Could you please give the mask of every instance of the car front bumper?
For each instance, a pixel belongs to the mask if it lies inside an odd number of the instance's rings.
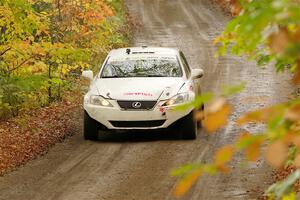
[[[177,106],[162,107],[158,103],[153,109],[149,110],[123,110],[119,107],[117,103],[112,101],[113,107],[106,107],[98,106],[86,103],[84,104],[84,108],[90,117],[94,119],[109,129],[155,129],[166,128],[178,120],[185,116],[189,114],[193,109],[191,108],[184,110],[179,110],[174,108]]]

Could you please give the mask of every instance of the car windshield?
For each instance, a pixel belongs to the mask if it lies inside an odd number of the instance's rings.
[[[107,62],[102,71],[101,78],[118,78],[141,77],[182,77],[182,71],[177,59],[176,56],[171,57],[137,57],[117,58],[111,57]]]

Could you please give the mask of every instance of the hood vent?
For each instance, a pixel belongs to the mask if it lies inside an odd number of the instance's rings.
[[[132,54],[154,54],[156,52],[132,52]]]

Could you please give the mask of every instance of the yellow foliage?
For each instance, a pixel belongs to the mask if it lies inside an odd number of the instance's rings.
[[[300,84],[300,58],[297,62],[297,69],[294,75],[293,79],[293,83],[297,85]],[[299,29],[299,38],[300,36],[300,27]]]
[[[202,172],[200,169],[196,169],[198,170],[195,170],[191,173],[182,179],[177,183],[173,193],[175,197],[180,197],[184,195],[192,186],[198,179],[201,176]]]
[[[256,142],[248,146],[245,150],[246,158],[250,161],[257,161],[258,157],[259,159],[260,153],[260,145],[262,145],[258,142]]]
[[[284,112],[284,106],[282,105],[276,105],[278,106],[273,106],[265,108],[264,108],[254,111],[247,113],[241,117],[237,119],[237,123],[238,125],[242,125],[246,123],[252,122],[256,122],[265,123],[271,118],[278,115],[282,115]]]
[[[288,147],[283,141],[279,140],[268,145],[266,149],[265,156],[267,161],[270,165],[278,168],[282,166],[286,160],[288,156]]]
[[[296,200],[296,194],[293,192],[289,193],[291,194],[285,195],[283,196],[282,200]]]
[[[205,118],[203,122],[204,127],[209,131],[207,132],[213,132],[222,127],[226,125],[229,115],[231,112],[231,106],[222,98],[216,100],[211,104],[209,105],[206,111]]]
[[[228,146],[223,146],[223,147],[217,150],[217,152],[216,152],[214,157],[215,163],[218,166],[222,166],[228,163],[232,158],[234,151],[234,147],[231,145],[226,145]]]
[[[285,115],[285,119],[290,120],[288,121],[296,122],[300,121],[300,103],[298,104],[297,104],[291,107],[286,111]]]

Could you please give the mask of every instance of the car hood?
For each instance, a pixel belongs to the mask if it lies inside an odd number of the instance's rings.
[[[106,98],[110,98],[120,100],[159,100],[157,99],[163,100],[168,99],[173,96],[177,94],[180,89],[185,83],[182,78],[162,78],[153,77],[149,78],[114,78],[100,79],[96,79],[91,89],[98,93],[100,95]]]

